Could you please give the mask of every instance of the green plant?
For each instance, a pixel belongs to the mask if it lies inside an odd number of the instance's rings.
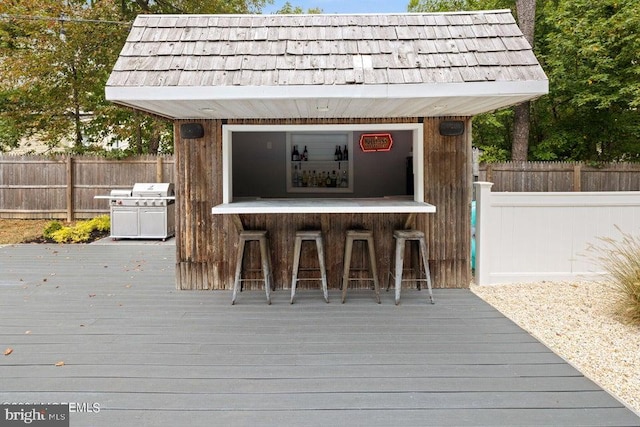
[[[104,215],[89,220],[77,222],[75,226],[64,227],[59,222],[57,228],[50,232],[48,236],[45,233],[45,237],[51,238],[58,243],[81,243],[89,241],[90,238],[93,231],[108,231],[110,228],[110,220],[108,215]]]
[[[63,228],[63,224],[58,221],[52,221],[48,223],[43,232],[43,236],[46,238],[53,238],[53,233]]]
[[[640,326],[640,237],[634,236],[624,233],[617,227],[622,234],[622,240],[617,240],[610,238],[599,239],[604,243],[604,247],[591,247],[590,250],[596,250],[597,258],[605,270],[610,276],[619,296],[618,313],[625,322]]]

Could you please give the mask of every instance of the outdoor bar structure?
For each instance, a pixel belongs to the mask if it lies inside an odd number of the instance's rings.
[[[369,229],[374,233],[378,275],[383,285],[394,258],[394,230],[409,228],[425,232],[429,251],[429,263],[434,287],[467,287],[470,282],[470,209],[472,192],[471,117],[538,97],[548,92],[548,80],[509,10],[430,14],[304,15],[141,15],[136,20],[106,86],[107,100],[174,121],[176,168],[176,286],[180,289],[232,289],[241,230],[268,230],[275,289],[290,288],[295,231],[310,229],[323,231],[329,288],[338,289],[341,283],[346,229]],[[312,266],[316,264],[315,252],[305,248],[300,265]],[[244,258],[259,267],[258,249],[250,248]],[[354,249],[354,267],[365,266],[366,258]]]

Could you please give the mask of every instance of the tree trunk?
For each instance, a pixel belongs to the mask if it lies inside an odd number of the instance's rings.
[[[528,148],[530,124],[530,103],[529,101],[519,104],[514,107],[514,119],[513,136],[511,157],[512,161],[526,161],[528,158]]]
[[[527,101],[514,107],[514,127],[512,145],[512,160],[517,161],[526,161],[528,156],[529,137],[530,125],[530,102]],[[518,20],[518,25],[529,43],[533,48],[535,26],[536,0],[516,0],[516,9]]]

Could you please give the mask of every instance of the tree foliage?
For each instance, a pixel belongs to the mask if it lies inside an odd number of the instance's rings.
[[[76,150],[87,150],[93,143],[127,141],[132,151],[138,153],[170,151],[172,144],[172,125],[161,119],[119,107],[104,100],[104,86],[130,28],[130,23],[138,13],[259,13],[271,0],[5,0],[0,3],[0,151],[17,146],[23,138],[36,136],[54,148],[63,139],[74,141]],[[528,157],[532,160],[587,160],[591,161],[640,160],[640,12],[640,0],[537,0],[534,50],[550,80],[550,93],[531,104]],[[498,160],[511,158],[514,113],[510,109],[474,117],[474,144],[485,151],[487,157]],[[409,12],[428,12],[511,8],[515,12],[516,0],[409,0]],[[303,8],[286,3],[277,13],[303,13]],[[305,13],[321,13],[321,9],[313,8]]]
[[[588,0],[537,0],[536,24],[534,50],[550,80],[550,94],[532,103],[529,139],[529,160],[580,160],[595,161],[640,160],[640,12],[640,0],[603,0],[596,2]],[[513,127],[513,115],[501,112],[488,115],[482,115],[474,119],[474,143],[488,154],[490,159],[499,159],[505,154],[511,158],[511,134]],[[515,0],[411,0],[409,10],[413,12],[510,8],[515,12]]]
[[[272,0],[50,0],[6,0],[0,3],[0,151],[16,147],[21,139],[37,137],[51,147],[57,147],[62,140],[72,140],[75,151],[86,151],[100,142],[109,141],[115,143],[126,141],[134,153],[153,153],[171,150],[172,135],[171,124],[164,120],[119,107],[105,100],[104,87],[130,29],[131,21],[140,13],[257,13]]]
[[[303,8],[299,6],[294,6],[288,1],[275,13],[278,14],[322,14],[323,10],[320,8],[310,8],[305,12]]]

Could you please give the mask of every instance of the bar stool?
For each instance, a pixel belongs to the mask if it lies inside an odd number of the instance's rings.
[[[239,244],[235,276],[232,299],[232,305],[235,303],[238,290],[241,290],[241,282],[248,281],[264,281],[266,296],[268,304],[271,304],[270,292],[273,285],[271,270],[271,265],[269,243],[266,230],[256,230],[248,231],[244,230],[239,232]],[[259,242],[263,279],[242,279],[241,275],[243,263],[245,244],[252,241]]]
[[[420,289],[419,283],[423,281],[427,283],[428,290],[431,303],[434,304],[431,283],[430,273],[428,261],[426,240],[424,232],[417,230],[396,230],[393,235],[396,240],[395,257],[395,274],[389,269],[389,280],[387,286],[388,291],[393,276],[395,280],[395,304],[399,305],[402,282],[414,281],[418,281],[418,288]],[[425,278],[403,279],[403,267],[405,247],[406,242],[410,243],[416,240],[419,244],[419,248],[424,268],[424,272]],[[420,269],[418,265],[416,269]]]
[[[379,285],[377,273],[377,269],[374,243],[373,236],[373,232],[368,230],[347,230],[343,265],[342,290],[342,303],[345,302],[349,281],[363,281],[361,280],[373,281],[377,303],[380,304]],[[354,278],[350,277],[351,267],[350,269],[353,241],[366,241],[369,255],[369,267],[372,277],[364,278]]]
[[[295,296],[297,281],[310,281],[321,280],[324,298],[327,303],[329,302],[326,270],[324,256],[322,233],[318,230],[308,231],[297,231],[295,234],[294,255],[294,259],[292,275],[291,292],[291,304],[293,304]],[[304,241],[315,241],[319,267],[318,269],[312,268],[305,268],[302,270],[319,270],[322,277],[298,279],[299,265],[303,240]]]

